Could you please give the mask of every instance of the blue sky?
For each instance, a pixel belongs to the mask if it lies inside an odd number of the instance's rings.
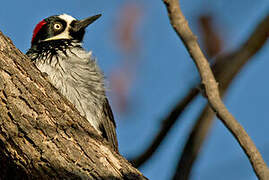
[[[198,75],[194,65],[183,45],[172,29],[168,21],[166,9],[161,1],[151,0],[144,1],[139,0],[131,2],[137,3],[143,10],[143,19],[136,37],[139,39],[140,53],[134,80],[130,93],[130,112],[124,115],[114,110],[115,115],[118,126],[117,130],[121,153],[126,157],[135,156],[142,152],[152,140],[160,125],[160,121],[179,99],[183,97]],[[12,39],[15,45],[24,53],[29,47],[33,29],[36,24],[45,17],[57,14],[67,13],[77,18],[82,18],[99,13],[104,15],[89,28],[85,37],[85,48],[93,51],[94,55],[98,58],[98,62],[107,77],[120,63],[124,56],[115,43],[113,35],[119,13],[122,7],[128,0],[111,2],[101,0],[33,1],[35,0],[21,1],[10,0],[3,1],[0,7],[0,30]],[[236,78],[229,90],[224,102],[228,108],[245,128],[256,144],[268,165],[269,163],[269,143],[268,138],[269,118],[269,86],[267,81],[269,62],[269,44],[267,43],[259,53],[254,56],[252,61],[248,63]],[[213,14],[215,23],[220,27],[220,34],[224,36],[224,51],[228,51],[240,45],[248,36],[259,21],[268,11],[269,2],[265,0],[251,0],[227,1],[199,0],[193,1],[181,0],[181,7],[191,27],[195,33],[199,32],[197,28],[196,17],[205,12]],[[193,171],[192,179],[197,180],[232,179],[256,180],[255,175],[244,153],[232,136],[221,123],[216,120]],[[180,123],[176,124],[154,156],[145,164],[140,169],[148,179],[159,180],[170,179],[176,166],[177,160],[186,140],[187,135],[196,117],[206,102],[203,97],[198,97],[185,112]]]

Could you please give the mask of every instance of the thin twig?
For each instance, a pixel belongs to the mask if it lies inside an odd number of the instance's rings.
[[[189,27],[187,22],[180,8],[178,0],[163,0],[164,4],[166,5],[170,20],[171,24],[178,35],[183,42],[188,51],[195,63],[200,74],[202,81],[202,85],[204,86],[208,101],[211,107],[216,113],[219,118],[234,136],[248,157],[257,176],[262,180],[269,180],[269,170],[257,148],[244,129],[236,120],[233,116],[227,109],[221,100],[220,95],[218,89],[218,85],[211,70],[208,62],[201,50],[197,42],[197,38],[193,34]]]

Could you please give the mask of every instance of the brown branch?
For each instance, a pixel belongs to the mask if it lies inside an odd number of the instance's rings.
[[[268,39],[269,31],[269,23],[268,25],[269,18],[268,14],[258,25],[250,36],[242,46],[229,55],[220,57],[216,59],[216,62],[213,66],[213,71],[216,78],[220,84],[220,92],[221,96],[223,96],[234,78],[242,68],[251,58],[254,55],[263,47],[265,43]],[[190,174],[194,163],[198,156],[202,145],[212,125],[214,117],[215,117],[214,112],[210,108],[208,104],[202,112],[199,117],[191,132],[180,158],[174,178],[175,179],[185,180],[189,179]]]
[[[76,109],[55,90],[41,74],[29,59],[14,46],[11,41],[0,32],[0,134],[0,179],[110,179],[146,179],[139,171],[134,168],[120,155],[112,150],[107,142],[97,134],[85,118],[81,117]]]
[[[221,100],[220,95],[218,89],[218,85],[211,70],[208,62],[201,50],[197,42],[197,38],[193,34],[189,27],[187,22],[184,16],[181,11],[178,0],[163,0],[164,4],[166,5],[170,20],[171,24],[178,35],[183,42],[188,51],[195,63],[200,74],[207,98],[209,103],[211,107],[216,113],[219,118],[234,136],[248,157],[256,174],[258,178],[264,180],[269,179],[269,170],[262,157],[255,145],[250,138],[242,126],[241,126],[227,109]]]
[[[269,25],[267,22],[269,21],[269,16],[266,16],[261,22],[255,29],[255,30],[250,36],[248,40],[238,49],[233,52],[226,55],[220,55],[215,61],[212,67],[214,74],[216,78],[220,84],[220,93],[224,92],[228,87],[234,78],[245,64],[254,55],[262,48],[266,41],[268,37]],[[192,166],[192,165],[195,160],[198,153],[205,137],[206,137],[207,133],[211,126],[211,121],[215,115],[209,107],[205,107],[205,108],[200,115],[189,137],[184,149],[180,162],[179,161],[178,169],[181,175],[186,174],[188,177]],[[149,159],[155,152],[170,130],[177,121],[184,110],[189,104],[198,94],[197,84],[190,91],[182,100],[181,99],[164,120],[162,120],[162,125],[159,131],[147,149],[137,157],[131,159],[130,161],[135,167],[139,167]],[[194,147],[193,142],[197,143]],[[183,168],[179,168],[180,167],[185,167]]]

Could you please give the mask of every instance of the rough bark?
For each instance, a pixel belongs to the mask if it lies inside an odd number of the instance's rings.
[[[98,135],[85,118],[81,117],[76,109],[47,81],[45,76],[40,73],[29,59],[13,45],[11,41],[0,32],[0,179],[120,179],[146,179],[138,170],[133,167],[120,155],[112,150],[106,141]]]

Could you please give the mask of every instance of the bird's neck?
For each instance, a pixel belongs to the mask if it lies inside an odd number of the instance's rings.
[[[58,39],[60,40],[56,40],[46,41],[40,42],[36,44],[33,44],[26,54],[34,61],[40,59],[45,57],[43,56],[53,56],[58,55],[59,51],[61,54],[62,52],[65,53],[66,51],[67,50],[71,48],[82,48],[82,43],[74,40],[64,39]]]

